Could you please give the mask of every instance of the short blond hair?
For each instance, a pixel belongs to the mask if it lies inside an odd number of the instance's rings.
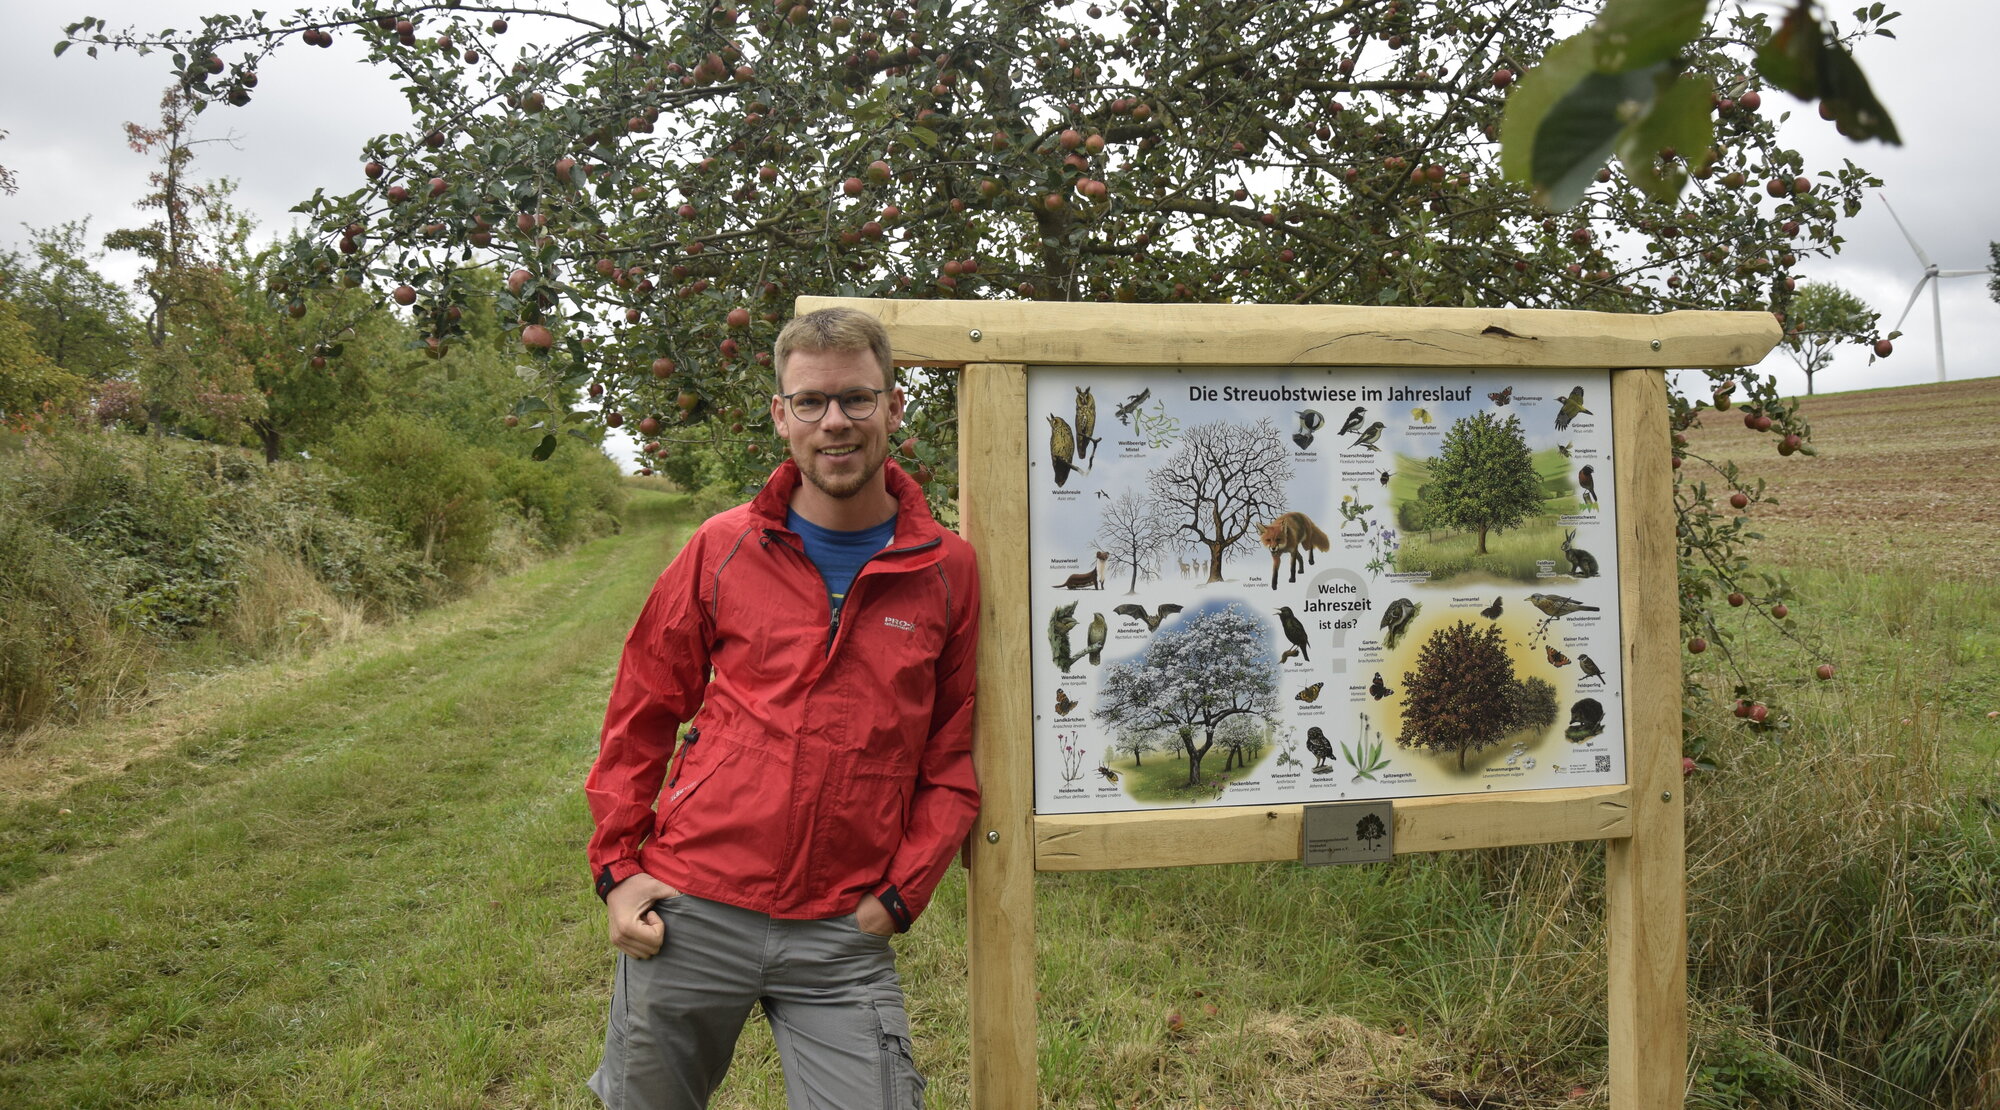
[[[869,351],[882,368],[886,387],[893,391],[897,385],[889,338],[881,323],[873,316],[853,309],[836,307],[823,309],[797,316],[782,329],[774,343],[773,358],[776,392],[782,395],[784,369],[793,351],[834,352]]]

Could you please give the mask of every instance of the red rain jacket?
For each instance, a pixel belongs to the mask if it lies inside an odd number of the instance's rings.
[[[803,476],[787,460],[752,501],[706,520],[660,577],[627,640],[585,793],[596,826],[587,854],[600,891],[642,870],[687,893],[784,918],[822,918],[851,912],[864,894],[877,894],[904,928],[921,912],[974,820],[979,803],[970,747],[980,589],[972,549],[932,519],[919,486],[892,462],[884,465],[888,490],[900,503],[894,538],[857,574],[835,623],[823,578],[785,522],[790,498]],[[679,724],[694,724],[670,770]]]

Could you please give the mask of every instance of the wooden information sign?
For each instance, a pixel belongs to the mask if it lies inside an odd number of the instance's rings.
[[[1754,365],[1781,337],[1768,313],[1684,312],[1647,316],[1540,310],[899,301],[801,298],[799,311],[846,305],[882,318],[899,364],[959,368],[961,529],[979,551],[983,601],[975,754],[984,804],[969,847],[971,1088],[976,1110],[1023,1110],[1036,1105],[1033,872],[1303,860],[1309,851],[1405,853],[1585,840],[1605,842],[1611,1102],[1618,1109],[1679,1105],[1686,1067],[1685,898],[1674,511],[1664,369]],[[1331,815],[1358,801],[1388,808],[1388,825],[1333,829]]]

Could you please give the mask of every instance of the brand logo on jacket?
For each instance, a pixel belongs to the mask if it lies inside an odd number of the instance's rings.
[[[915,631],[916,625],[910,622],[896,618],[890,617],[885,617],[884,620],[885,625],[897,628],[906,631]]]

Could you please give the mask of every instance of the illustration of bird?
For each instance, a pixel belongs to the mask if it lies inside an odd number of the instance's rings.
[[[1276,611],[1280,619],[1282,629],[1288,641],[1296,647],[1304,660],[1310,661],[1306,628],[1288,605]]]
[[[1312,409],[1298,411],[1299,430],[1290,437],[1300,450],[1309,449],[1316,433],[1324,425],[1325,419],[1322,413]]]
[[[1572,457],[1573,449],[1573,442],[1559,445],[1557,449],[1562,457],[1567,458]]]
[[[1110,496],[1105,490],[1098,490],[1094,492],[1098,498],[1109,500]]]
[[[1413,422],[1429,425],[1433,423],[1433,418],[1427,409],[1420,407],[1411,409],[1411,418]]]
[[[1075,423],[1074,428],[1077,439],[1077,460],[1082,461],[1087,454],[1094,457],[1099,439],[1093,436],[1096,417],[1096,405],[1090,386],[1082,386],[1075,389]]]
[[[1384,426],[1383,422],[1377,421],[1370,424],[1357,438],[1354,443],[1350,444],[1350,449],[1354,447],[1364,447],[1371,451],[1379,451],[1377,444]]]
[[[1072,602],[1067,605],[1056,607],[1051,614],[1047,630],[1052,660],[1063,672],[1067,673],[1078,657],[1071,655],[1069,633],[1077,625],[1074,615],[1078,602]]]
[[[1421,609],[1421,604],[1406,598],[1398,598],[1385,609],[1379,628],[1384,629],[1383,646],[1388,649],[1394,649],[1403,634]]]
[[[1316,701],[1324,686],[1324,681],[1312,684],[1302,689],[1295,694],[1295,700],[1311,703]]]
[[[1487,397],[1498,406],[1507,406],[1511,401],[1513,388],[1511,385],[1498,392],[1490,392]]]
[[[1118,773],[1112,770],[1107,766],[1100,764],[1096,771],[1106,780],[1114,783],[1118,782],[1120,777]]]
[[[1093,613],[1093,618],[1087,633],[1087,655],[1090,663],[1096,665],[1101,663],[1101,656],[1107,637],[1107,623],[1103,612]]]
[[[1366,414],[1366,406],[1356,406],[1347,416],[1337,434],[1343,436],[1350,435],[1362,427]]]
[[[1605,710],[1600,702],[1593,698],[1583,698],[1573,705],[1569,723],[1563,735],[1572,742],[1581,742],[1604,732]]]
[[[1562,595],[1535,593],[1530,595],[1529,602],[1546,615],[1530,638],[1530,644],[1540,639],[1553,621],[1578,612],[1600,612],[1599,607],[1586,605],[1575,599]]]
[[[1594,488],[1594,469],[1592,465],[1587,464],[1580,469],[1578,476],[1578,482],[1583,492],[1584,503],[1588,505],[1595,505],[1598,501],[1598,496]]]
[[[1330,769],[1326,765],[1333,756],[1333,749],[1330,741],[1320,727],[1314,725],[1308,729],[1306,744],[1307,750],[1314,756],[1316,761],[1313,772],[1322,773]]]
[[[1568,656],[1556,650],[1551,644],[1545,648],[1549,663],[1559,668],[1570,664],[1571,660]]]
[[[1288,649],[1281,653],[1279,660],[1281,665],[1299,654],[1299,650],[1296,646]]]
[[[1503,611],[1503,597],[1497,597],[1493,603],[1479,612],[1481,616],[1490,620],[1497,620]]]
[[[1376,700],[1380,700],[1393,694],[1394,690],[1385,683],[1380,672],[1375,672],[1369,690],[1370,696]]]
[[[1139,393],[1127,398],[1125,402],[1116,408],[1115,414],[1120,423],[1129,426],[1131,416],[1144,402],[1150,398],[1150,388],[1146,388]]]
[[[1590,655],[1580,653],[1578,657],[1578,666],[1584,678],[1595,678],[1602,684],[1607,684],[1602,669],[1591,659]],[[1584,679],[1579,678],[1579,683]]]
[[[1148,631],[1156,631],[1163,620],[1168,616],[1183,611],[1183,605],[1171,603],[1161,604],[1153,615],[1149,615],[1145,608],[1135,603],[1125,603],[1113,608],[1113,612],[1141,622],[1146,625]]]
[[[1577,415],[1595,415],[1584,406],[1584,387],[1576,386],[1562,401],[1560,410],[1555,419],[1556,430],[1565,430]]]
[[[1058,487],[1063,486],[1073,467],[1075,443],[1072,431],[1067,422],[1050,413],[1047,417],[1051,430],[1050,450],[1052,465]]]

